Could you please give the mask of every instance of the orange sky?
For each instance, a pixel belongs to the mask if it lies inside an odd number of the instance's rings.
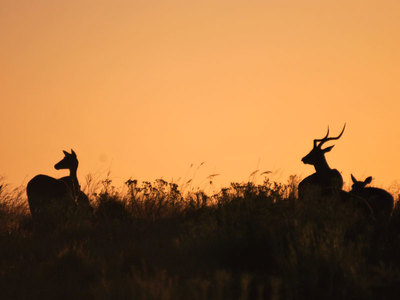
[[[98,1],[78,0],[60,1],[48,0],[26,1],[2,0],[0,6],[0,93],[1,105],[0,132],[0,175],[6,176],[6,181],[15,185],[25,184],[37,173],[60,177],[66,172],[53,170],[53,165],[62,158],[61,150],[74,148],[81,163],[77,174],[82,182],[88,172],[102,173],[109,169],[116,183],[132,177],[141,180],[191,178],[196,167],[204,161],[196,176],[200,184],[209,174],[220,173],[214,183],[226,185],[231,181],[245,181],[255,169],[274,171],[271,178],[285,181],[290,174],[307,175],[313,173],[313,168],[302,164],[301,158],[311,150],[313,139],[323,137],[329,124],[332,134],[338,134],[346,121],[346,131],[327,158],[329,164],[342,172],[345,182],[349,183],[351,171],[357,177],[374,176],[376,185],[388,185],[400,178],[400,128],[398,117],[400,110],[400,2],[396,0],[254,0],[244,1],[226,0],[178,1],[129,0]]]

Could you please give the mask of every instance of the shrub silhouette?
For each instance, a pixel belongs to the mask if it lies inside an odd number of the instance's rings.
[[[0,226],[0,286],[2,297],[10,299],[42,298],[129,299],[374,299],[397,299],[399,271],[400,230],[395,211],[384,231],[375,227],[351,201],[344,204],[340,196],[329,195],[326,200],[319,198],[309,198],[307,202],[300,201],[296,195],[297,177],[293,176],[286,185],[265,180],[262,184],[248,183],[233,183],[212,196],[200,191],[182,193],[178,185],[160,180],[140,184],[135,180],[127,180],[127,192],[118,191],[111,186],[111,181],[106,178],[102,190],[90,199],[94,206],[94,218],[81,223],[73,219],[49,231],[33,226],[22,226],[28,213],[6,199],[18,198],[2,190],[0,194],[0,214],[7,226]]]

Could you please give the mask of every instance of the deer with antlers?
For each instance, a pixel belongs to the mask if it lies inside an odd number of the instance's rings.
[[[303,199],[310,196],[326,196],[338,193],[341,191],[343,184],[343,178],[338,170],[330,168],[325,158],[325,153],[331,151],[334,146],[330,146],[326,148],[322,149],[322,146],[329,141],[338,140],[342,135],[347,124],[345,124],[340,134],[335,137],[329,137],[329,126],[326,135],[323,139],[314,139],[313,148],[306,156],[302,158],[302,163],[313,165],[316,171],[316,172],[302,180],[299,184],[298,187],[299,198]]]

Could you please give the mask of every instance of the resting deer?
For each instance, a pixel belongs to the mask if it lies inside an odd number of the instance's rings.
[[[78,160],[75,152],[71,148],[71,153],[63,151],[65,157],[53,167],[58,170],[63,169],[69,169],[71,175],[58,179],[45,175],[38,175],[28,182],[27,189],[28,202],[33,219],[65,217],[68,212],[72,212],[76,209],[77,205],[89,211],[91,208],[89,201],[86,195],[80,190],[80,186],[77,177]],[[52,214],[56,214],[53,216],[49,216]]]
[[[388,218],[393,210],[394,201],[392,195],[386,191],[382,189],[371,187],[366,187],[367,184],[371,183],[372,179],[371,175],[363,181],[357,181],[355,177],[351,173],[351,178],[353,182],[352,189],[350,193],[359,197],[366,201],[371,208],[376,218]]]
[[[338,170],[330,168],[325,158],[325,153],[329,152],[335,146],[332,146],[322,149],[322,145],[329,141],[338,140],[342,135],[347,124],[345,124],[340,134],[336,137],[329,137],[329,126],[326,136],[321,139],[314,139],[313,148],[302,160],[303,163],[313,165],[315,168],[316,172],[301,181],[298,186],[299,198],[303,198],[306,196],[323,196],[335,194],[341,191],[343,184],[343,180],[341,175]]]

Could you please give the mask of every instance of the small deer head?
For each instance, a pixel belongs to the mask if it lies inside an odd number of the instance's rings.
[[[78,166],[78,162],[77,157],[75,152],[71,149],[71,153],[64,151],[63,152],[65,156],[64,157],[61,161],[54,165],[54,167],[56,170],[65,169],[74,169],[76,170]]]
[[[371,183],[372,179],[372,177],[371,176],[367,177],[364,181],[357,181],[357,180],[351,173],[351,178],[353,182],[352,189],[352,191],[360,191],[364,189],[367,184]]]
[[[301,159],[304,164],[308,164],[312,165],[317,166],[325,162],[325,159],[324,154],[330,151],[335,146],[331,146],[324,149],[322,149],[322,145],[328,141],[334,140],[338,140],[342,135],[345,129],[346,125],[347,124],[345,124],[340,134],[336,137],[328,137],[329,135],[329,126],[327,132],[327,133],[325,137],[321,139],[314,139],[313,146],[313,148],[306,156]]]

